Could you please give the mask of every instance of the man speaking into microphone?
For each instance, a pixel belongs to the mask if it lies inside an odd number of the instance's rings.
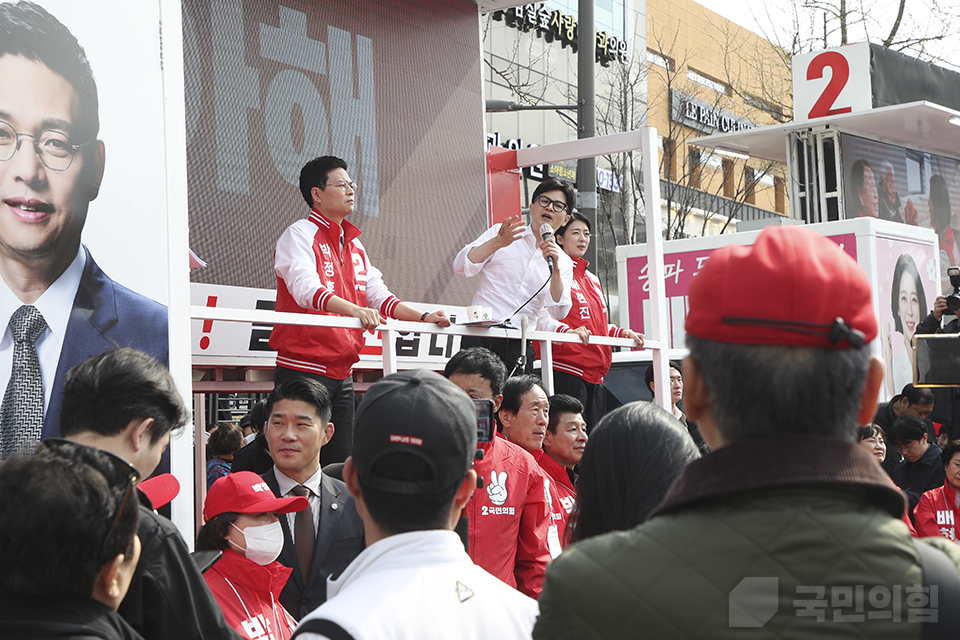
[[[466,277],[481,276],[472,304],[492,308],[492,316],[512,328],[520,328],[524,317],[533,328],[541,309],[545,308],[557,320],[564,318],[571,308],[571,285],[573,278],[573,262],[554,242],[553,233],[569,220],[575,201],[574,189],[570,183],[554,178],[543,180],[535,191],[530,206],[531,225],[526,225],[519,217],[513,216],[492,227],[458,253],[454,261],[454,272]],[[461,348],[484,347],[494,352],[506,364],[508,372],[513,372],[521,353],[520,340],[466,336],[461,341]],[[529,374],[533,364],[532,348],[528,348],[525,370]],[[553,268],[547,263],[552,260]]]

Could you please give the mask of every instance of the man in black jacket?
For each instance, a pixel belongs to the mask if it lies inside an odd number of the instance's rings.
[[[268,449],[263,431],[266,418],[266,403],[262,400],[254,405],[249,414],[251,424],[256,434],[253,440],[239,450],[234,456],[231,466],[231,472],[248,471],[261,475],[273,468],[273,461]]]
[[[130,462],[138,471],[139,477],[146,478],[155,470],[174,430],[182,427],[188,419],[188,412],[167,369],[145,353],[128,348],[117,348],[89,359],[71,370],[64,388],[60,428],[64,438],[114,454]],[[138,535],[142,544],[141,558],[127,594],[118,611],[123,618],[147,640],[234,640],[240,637],[227,625],[222,612],[189,554],[189,550],[177,529],[169,520],[157,514],[146,495],[137,490],[140,509]]]
[[[115,612],[126,592],[141,550],[136,534],[138,514],[136,503],[129,499],[137,473],[127,463],[98,450],[62,440],[50,440],[33,455],[15,455],[0,466],[0,520],[4,525],[0,530],[0,640],[40,638],[102,638],[110,640],[142,640],[140,636]]]
[[[929,440],[926,426],[922,420],[914,415],[905,414],[896,420],[888,431],[888,439],[892,446],[900,452],[903,458],[893,470],[892,479],[909,497],[909,516],[914,519],[913,510],[924,492],[943,486],[945,479],[945,471],[941,459],[941,449]]]

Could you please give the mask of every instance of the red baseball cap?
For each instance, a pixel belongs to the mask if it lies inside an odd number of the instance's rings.
[[[171,473],[164,473],[152,477],[138,483],[138,488],[147,495],[154,509],[157,509],[169,503],[179,494],[180,486],[179,481]]]
[[[307,508],[309,503],[306,497],[277,498],[263,479],[256,474],[248,471],[241,471],[230,474],[215,481],[208,492],[204,505],[204,518],[206,522],[214,517],[223,513],[265,513],[274,512],[282,514],[301,511]]]
[[[726,246],[714,252],[699,273],[692,279],[689,290],[689,312],[685,325],[686,332],[696,337],[726,343],[807,347],[858,348],[876,338],[879,326],[873,309],[869,279],[859,264],[829,239],[809,229],[801,227],[769,227],[763,230],[752,246]]]

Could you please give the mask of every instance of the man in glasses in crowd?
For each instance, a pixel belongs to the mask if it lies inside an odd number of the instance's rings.
[[[493,226],[459,252],[453,263],[455,273],[469,278],[480,274],[480,281],[471,305],[491,308],[493,318],[513,328],[520,328],[522,319],[526,318],[531,329],[535,329],[540,311],[544,308],[557,320],[563,319],[571,309],[571,286],[573,279],[573,262],[554,242],[553,233],[568,221],[575,204],[575,193],[570,183],[554,178],[547,178],[535,190],[530,207],[530,225],[526,225],[519,216],[512,216]],[[513,372],[520,356],[520,341],[507,339],[465,336],[461,341],[461,348],[482,347],[490,349],[505,363],[509,372]],[[532,372],[533,350],[529,347],[524,372]],[[550,236],[544,241],[545,225],[550,228]]]
[[[138,517],[137,501],[129,499],[137,472],[128,463],[102,451],[61,440],[50,440],[33,455],[19,454],[0,464],[0,519],[5,523],[0,532],[0,634],[0,640],[38,638],[104,638],[112,640],[135,640],[141,637],[115,612],[130,584],[141,551],[136,533]]]
[[[388,317],[400,320],[427,322],[449,327],[450,322],[445,311],[423,312],[399,300],[385,285],[380,271],[372,265],[360,240],[360,229],[345,219],[354,211],[358,185],[350,179],[345,160],[332,156],[322,156],[309,161],[300,172],[300,191],[310,209],[309,216],[289,226],[278,240],[275,251],[275,271],[278,283],[276,310],[284,312],[349,316],[359,319],[366,330],[374,330]],[[352,367],[357,361],[364,341],[363,332],[357,329],[312,327],[277,324],[272,331],[269,345],[278,352],[274,380],[277,385],[292,376],[304,376],[319,380],[328,390],[333,400],[331,421],[337,426],[334,436],[321,452],[321,466],[344,461],[351,451],[354,411]]]
[[[92,357],[70,371],[64,388],[61,430],[66,439],[119,456],[131,464],[139,478],[147,478],[156,468],[174,430],[182,427],[188,421],[188,412],[167,369],[150,356],[130,348],[117,348]],[[136,491],[136,500],[140,502],[138,533],[142,546],[141,558],[127,594],[117,611],[146,640],[234,640],[239,637],[226,623],[223,614],[190,556],[188,548],[174,525],[154,511],[149,499],[142,491]]]
[[[119,285],[102,272],[80,240],[90,202],[97,197],[104,171],[105,146],[97,137],[99,128],[97,87],[84,50],[65,26],[41,7],[28,2],[0,4],[0,278],[0,323],[5,325],[0,336],[0,388],[5,389],[0,417],[0,459],[37,439],[57,436],[62,388],[69,369],[87,358],[118,345],[140,348],[165,363],[168,357],[167,308]]]

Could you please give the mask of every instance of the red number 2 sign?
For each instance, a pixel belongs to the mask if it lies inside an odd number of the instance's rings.
[[[807,117],[811,119],[827,116],[849,113],[853,110],[850,106],[842,108],[832,108],[834,103],[843,89],[846,85],[850,75],[848,60],[840,53],[836,51],[826,51],[816,56],[810,63],[807,70],[806,80],[822,79],[824,70],[828,66],[832,71],[830,80],[809,113]]]

